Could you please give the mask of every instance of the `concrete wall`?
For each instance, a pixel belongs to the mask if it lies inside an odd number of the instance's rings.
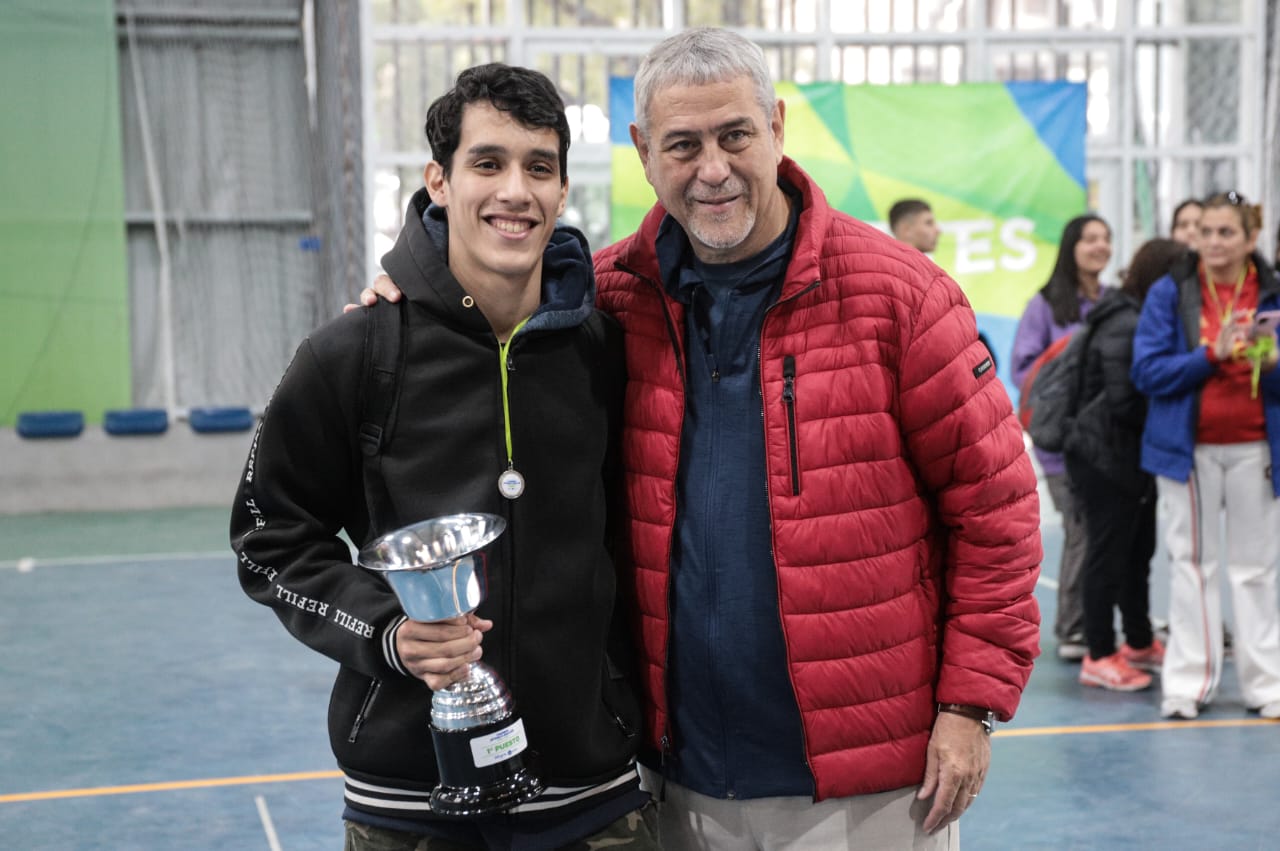
[[[12,429],[0,429],[0,515],[64,511],[98,511],[210,506],[230,507],[254,432],[196,433],[184,421],[174,421],[163,435],[110,436],[96,426],[87,426],[81,435],[71,438],[24,439]]]

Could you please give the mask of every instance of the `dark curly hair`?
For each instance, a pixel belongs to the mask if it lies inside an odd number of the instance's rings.
[[[1144,300],[1148,291],[1155,282],[1168,273],[1176,261],[1188,255],[1189,250],[1186,245],[1176,240],[1164,238],[1154,238],[1141,245],[1132,258],[1125,274],[1122,291],[1140,302]]]
[[[567,181],[567,155],[570,143],[570,133],[563,100],[550,79],[539,71],[498,63],[491,63],[468,68],[459,74],[452,89],[432,103],[428,110],[424,129],[434,160],[441,165],[446,178],[450,177],[453,157],[460,142],[463,113],[466,106],[483,100],[509,115],[520,124],[531,129],[548,128],[555,130],[559,139],[559,165],[562,184]]]

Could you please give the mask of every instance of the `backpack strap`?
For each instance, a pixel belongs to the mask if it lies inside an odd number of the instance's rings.
[[[1089,347],[1096,330],[1096,324],[1085,320],[1077,333],[1081,334],[1084,338],[1081,344],[1081,350],[1079,367],[1076,378],[1077,382],[1075,390],[1075,397],[1077,401],[1076,410],[1073,414],[1079,411],[1087,402],[1082,398],[1087,379],[1088,359]]]
[[[367,310],[364,347],[365,373],[363,388],[362,418],[359,433],[362,454],[367,458],[377,457],[389,436],[391,429],[391,414],[396,402],[403,365],[401,346],[403,315],[400,305],[380,298],[376,304]]]
[[[381,468],[381,454],[392,436],[399,391],[404,368],[404,342],[407,311],[399,304],[380,299],[374,306],[366,310],[364,353],[364,376],[362,388],[362,420],[359,430],[360,449],[363,457],[362,475],[371,534],[377,535],[396,528],[399,524]]]

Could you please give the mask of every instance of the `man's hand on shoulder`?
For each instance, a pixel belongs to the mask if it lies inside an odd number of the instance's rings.
[[[380,296],[391,302],[399,302],[402,293],[389,276],[384,273],[378,275],[374,280],[372,286],[362,290],[359,297],[359,304],[347,303],[343,309],[344,314],[363,306],[372,307]]]

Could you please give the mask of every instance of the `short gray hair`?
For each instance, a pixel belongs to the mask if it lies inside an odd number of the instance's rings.
[[[635,77],[635,103],[636,123],[642,135],[648,137],[649,106],[655,94],[674,85],[699,85],[730,80],[746,75],[753,81],[757,102],[767,118],[772,116],[777,99],[771,75],[763,52],[757,44],[730,30],[706,27],[690,29],[667,38],[650,50],[643,60]]]

